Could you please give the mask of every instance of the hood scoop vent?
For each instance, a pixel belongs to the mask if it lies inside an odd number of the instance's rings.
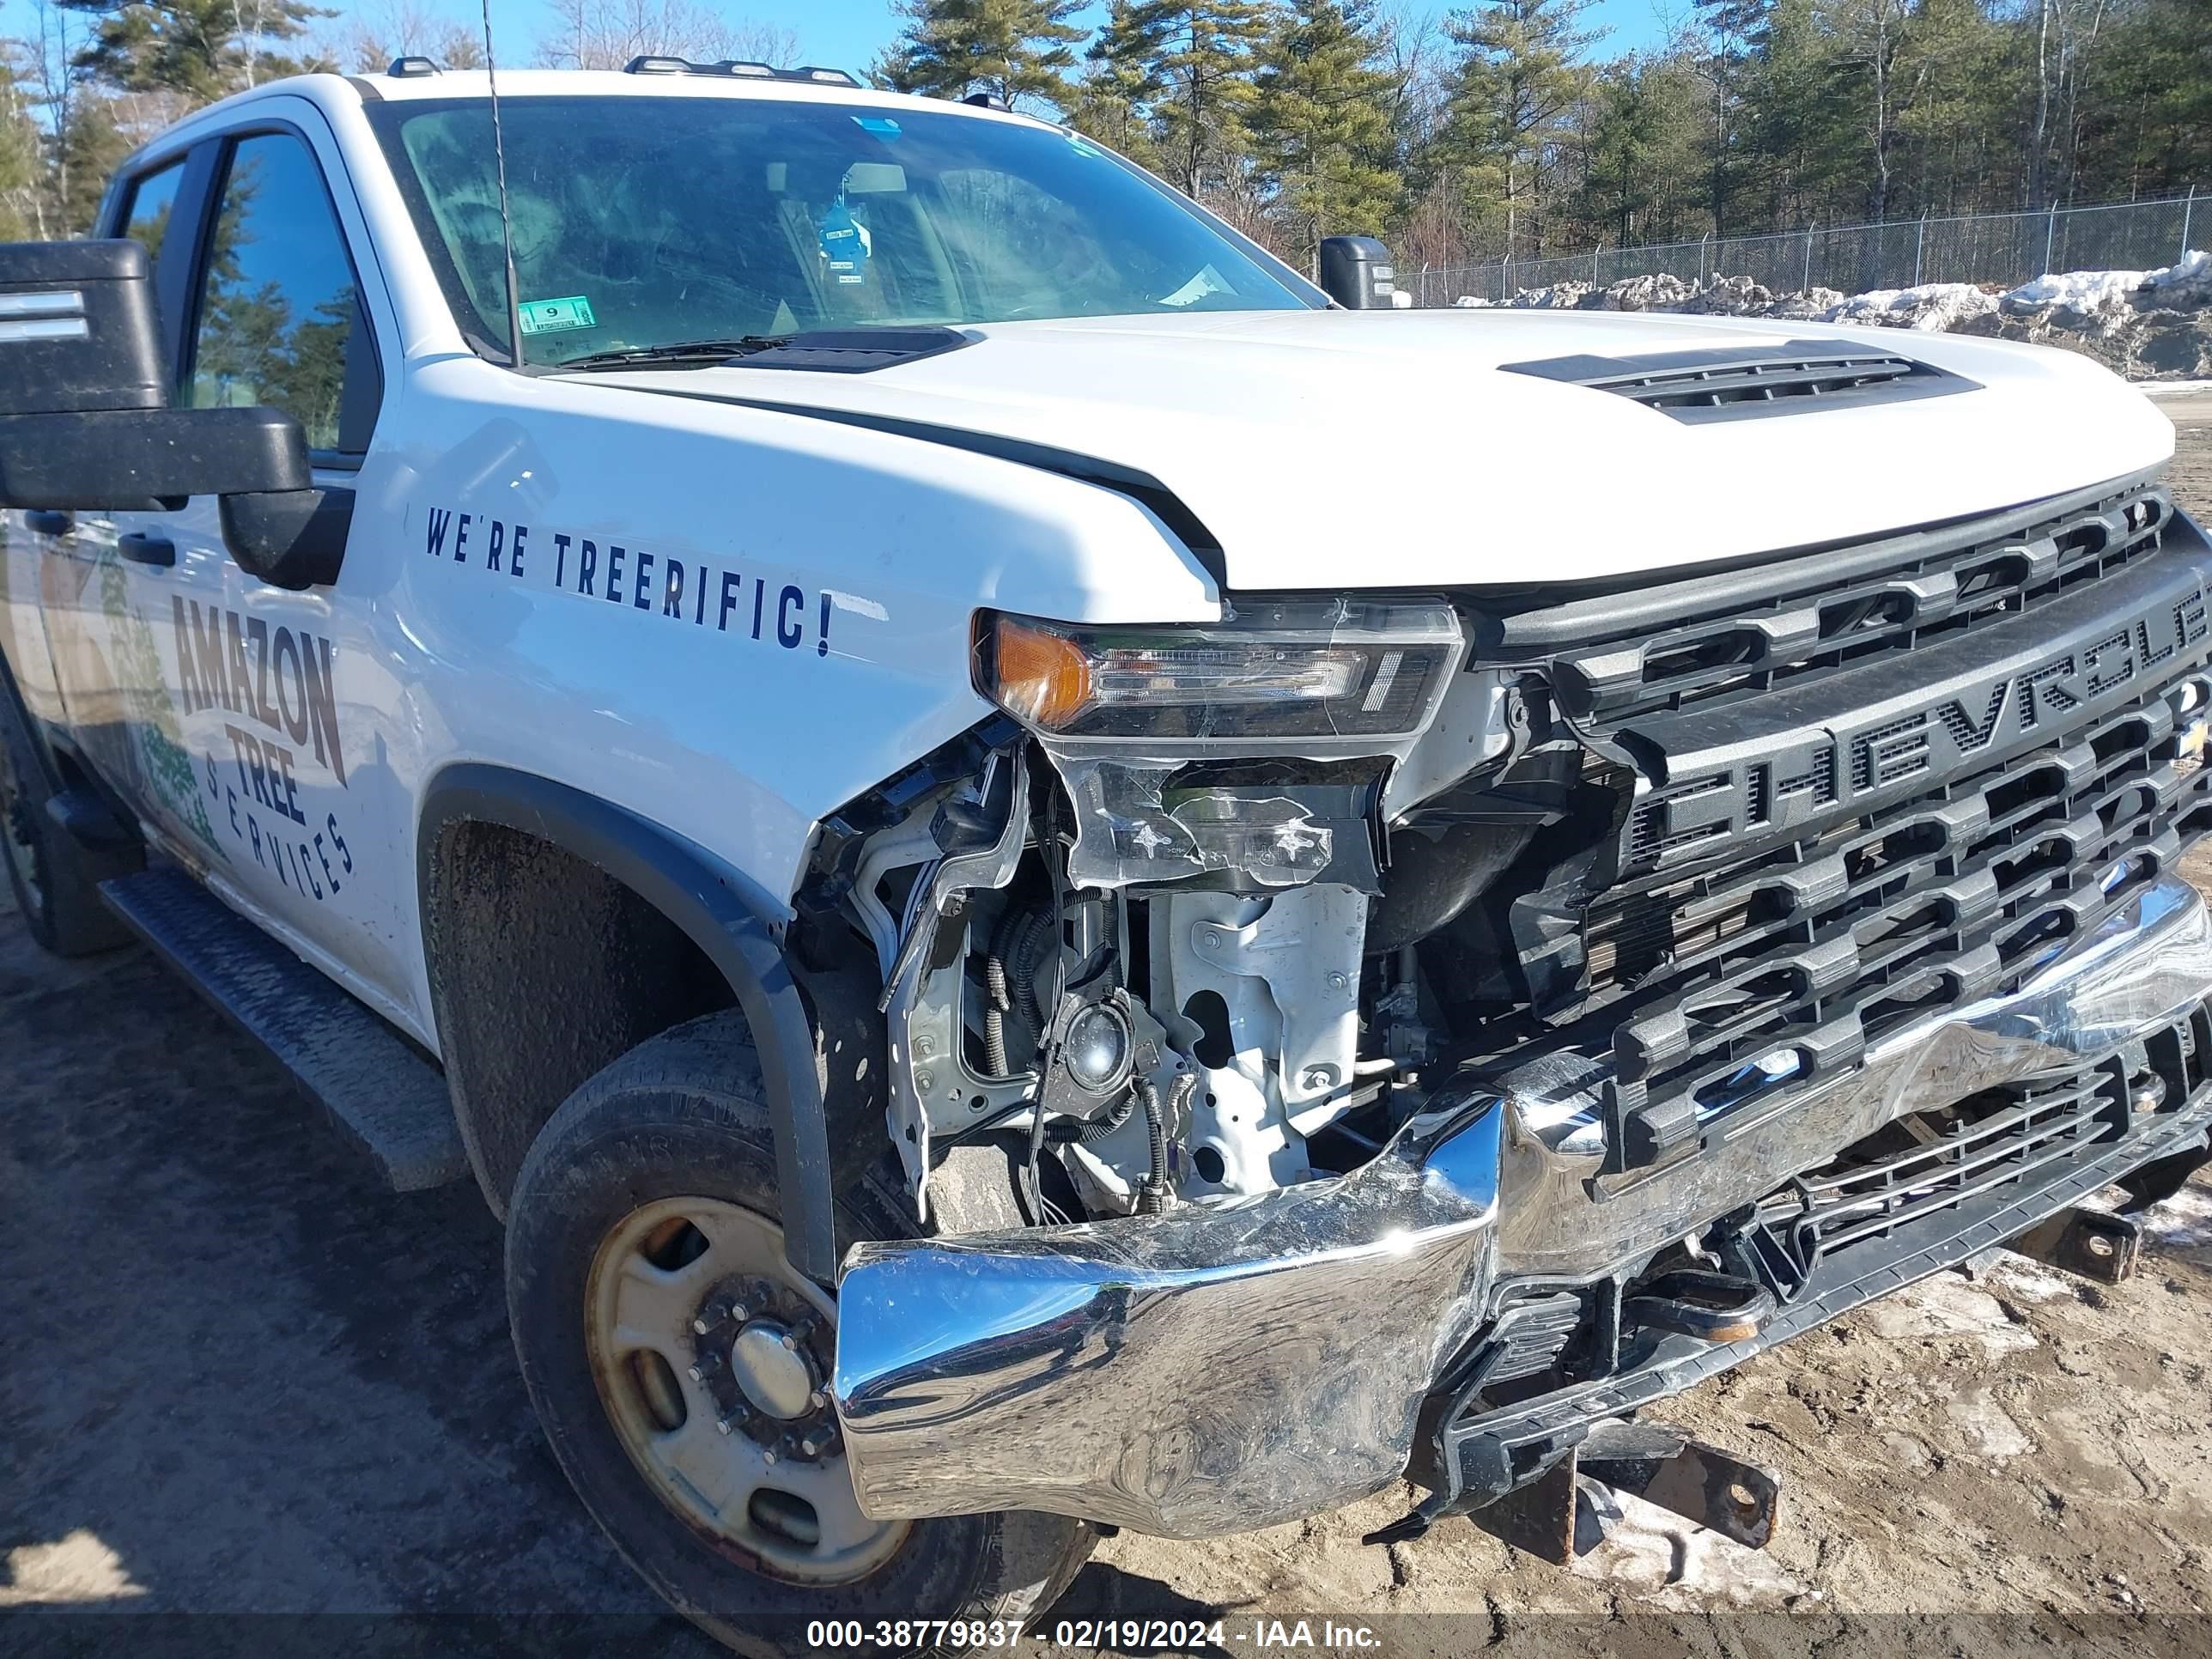
[[[1790,341],[1769,347],[1706,349],[1627,357],[1586,355],[1501,365],[1504,370],[1624,396],[1686,422],[1704,422],[1897,401],[1975,390],[1977,383],[1899,354],[1832,341]]]

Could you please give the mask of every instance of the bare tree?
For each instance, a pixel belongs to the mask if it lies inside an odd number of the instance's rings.
[[[768,63],[781,67],[796,65],[801,54],[797,35],[789,29],[730,16],[701,0],[550,0],[556,21],[538,50],[538,63],[550,68],[617,69],[639,55],[665,55],[707,63],[731,59]]]
[[[437,15],[414,0],[380,0],[343,19],[325,49],[356,72],[374,72],[403,56],[427,57],[446,70],[465,70],[483,68],[484,57],[481,31],[473,26]]]
[[[2071,194],[2080,129],[2081,83],[2106,15],[2106,0],[2038,0],[2036,37],[2036,95],[2029,158],[2028,196],[2032,205],[2039,207],[2062,201]]]

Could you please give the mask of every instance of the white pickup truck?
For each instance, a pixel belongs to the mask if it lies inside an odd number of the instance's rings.
[[[270,1048],[396,1187],[472,1176],[504,1221],[514,1344],[555,1455],[623,1552],[672,1603],[727,1641],[793,1650],[830,1619],[911,1645],[993,1646],[1052,1602],[1106,1525],[1194,1537],[1281,1522],[1415,1479],[1413,1528],[1529,1490],[1603,1425],[2119,1182],[2147,1202],[2203,1160],[2212,1115],[2212,924],[2175,866],[2207,824],[2210,546],[2160,488],[2172,433],[2148,403],[2082,357],[1978,340],[1683,317],[1389,310],[1370,247],[1333,297],[1144,173],[1066,129],[994,109],[868,93],[838,73],[646,60],[611,74],[467,75],[404,59],[385,76],[282,81],[200,112],[148,145],[113,179],[94,241],[0,247],[6,848],[19,908],[42,944],[70,954],[142,937]]]

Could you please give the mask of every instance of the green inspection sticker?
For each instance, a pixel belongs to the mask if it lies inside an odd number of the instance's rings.
[[[520,327],[526,335],[577,329],[586,329],[597,326],[592,308],[586,296],[578,296],[522,301],[519,307]]]

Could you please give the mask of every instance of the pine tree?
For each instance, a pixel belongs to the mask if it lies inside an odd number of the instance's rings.
[[[66,124],[49,138],[54,206],[61,224],[52,228],[54,234],[83,234],[89,232],[107,181],[116,167],[136,148],[137,141],[124,127],[114,98],[81,89],[70,104]]]
[[[1154,69],[1158,55],[1158,41],[1135,0],[1114,0],[1111,10],[1085,55],[1085,70],[1074,89],[1066,112],[1071,125],[1141,165],[1157,169],[1161,160],[1152,132],[1152,111],[1164,86]]]
[[[1246,121],[1257,92],[1251,77],[1254,52],[1268,31],[1271,9],[1266,0],[1150,0],[1136,9],[1141,27],[1153,45],[1150,71],[1166,88],[1154,110],[1165,176],[1194,198],[1231,188],[1249,161],[1250,140]]]
[[[1390,111],[1395,77],[1376,65],[1382,46],[1373,30],[1370,0],[1289,0],[1257,53],[1256,97],[1250,122],[1255,161],[1275,191],[1273,216],[1285,233],[1285,255],[1311,266],[1323,236],[1341,233],[1380,234],[1399,210],[1403,188],[1395,164]]]
[[[1599,71],[1585,118],[1586,170],[1575,210],[1593,239],[1620,246],[1692,238],[1702,228],[1710,179],[1705,168],[1708,86],[1686,52],[1626,58]]]
[[[1743,137],[1738,170],[1747,189],[1761,198],[1759,218],[1777,228],[1850,216],[1857,167],[1846,159],[1853,148],[1846,79],[1838,64],[1836,41],[1820,23],[1820,0],[1774,0],[1759,48],[1744,70]]]
[[[261,0],[250,10],[232,0],[56,0],[62,8],[94,19],[90,43],[77,56],[76,64],[100,82],[124,91],[175,93],[197,105],[316,64],[315,57],[286,56],[273,46],[302,37],[310,21],[331,15],[304,0]]]
[[[1075,63],[1073,46],[1085,33],[1066,20],[1082,8],[1083,0],[907,0],[902,10],[908,21],[896,48],[876,67],[875,77],[891,90],[957,98],[982,90],[1012,106],[1021,102],[1041,103],[1059,109],[1070,96],[1065,74]]]
[[[2003,32],[1977,0],[1922,0],[1908,23],[1898,70],[1904,99],[1897,117],[1899,165],[1903,174],[1893,211],[1947,214],[1956,210],[1970,182],[1980,179],[2002,159],[1991,139],[2010,125],[2013,112],[2003,86]]]
[[[1705,139],[1709,179],[1709,202],[1716,236],[1729,234],[1732,194],[1742,167],[1737,152],[1744,111],[1747,64],[1765,46],[1772,0],[1694,0],[1708,42],[1705,91],[1707,106]]]
[[[1486,0],[1476,10],[1452,15],[1446,31],[1462,52],[1455,77],[1447,144],[1472,170],[1470,183],[1486,183],[1494,174],[1504,209],[1505,244],[1509,258],[1516,252],[1524,228],[1529,232],[1529,246],[1541,251],[1540,170],[1552,149],[1565,134],[1589,76],[1577,59],[1593,37],[1577,29],[1576,21],[1589,0]]]

